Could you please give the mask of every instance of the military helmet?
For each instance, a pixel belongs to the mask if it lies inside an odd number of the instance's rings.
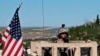
[[[63,33],[68,33],[68,29],[63,29],[65,28],[61,29],[60,29],[58,33],[58,34]]]

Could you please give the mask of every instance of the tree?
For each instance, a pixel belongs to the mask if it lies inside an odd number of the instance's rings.
[[[99,15],[97,13],[96,24],[99,24]]]

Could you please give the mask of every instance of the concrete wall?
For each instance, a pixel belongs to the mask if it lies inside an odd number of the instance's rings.
[[[72,43],[74,42],[68,43],[55,43],[41,42],[31,42],[31,49],[33,52],[37,52],[38,56],[42,56],[42,47],[51,47],[52,49],[52,56],[57,56],[57,48],[61,47],[72,48],[76,48],[75,55],[76,56],[80,56],[81,55],[80,52],[80,48],[83,47],[91,47],[91,56],[97,56],[97,43],[92,41],[90,42],[76,42]]]

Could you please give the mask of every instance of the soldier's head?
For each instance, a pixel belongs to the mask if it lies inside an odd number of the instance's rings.
[[[68,30],[64,29],[60,29],[58,34],[58,38],[63,39],[69,38],[68,37]]]

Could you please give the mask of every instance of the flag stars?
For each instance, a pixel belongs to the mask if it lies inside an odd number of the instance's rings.
[[[18,38],[19,40],[21,36],[21,32],[19,19],[18,14],[16,13],[13,18],[13,20],[12,20],[10,25],[9,25],[11,30],[11,34],[14,38],[18,40]]]
[[[15,15],[18,16],[17,12]]]
[[[16,16],[16,18],[17,18],[17,17]]]

